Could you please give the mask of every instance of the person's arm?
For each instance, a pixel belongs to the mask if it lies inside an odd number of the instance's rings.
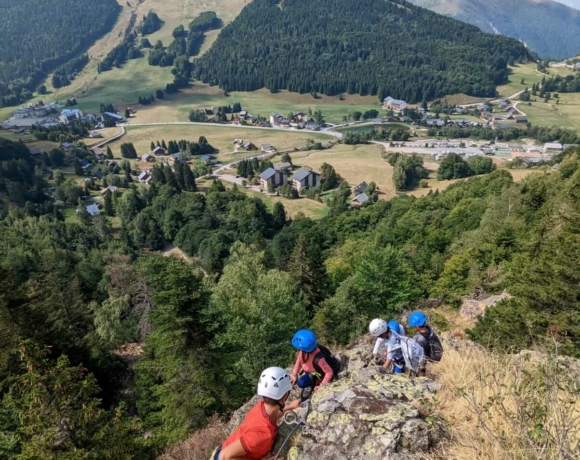
[[[390,366],[392,362],[392,359],[391,358],[387,358],[387,359],[383,365],[383,368],[388,369],[389,369]]]
[[[303,361],[302,358],[302,353],[298,350],[297,356],[294,367],[292,372],[291,379],[292,383],[295,384],[302,366]]]
[[[294,410],[299,408],[301,403],[299,398],[295,400],[286,404],[284,408],[283,412],[286,412]]]
[[[244,460],[244,457],[247,453],[242,445],[241,440],[237,439],[236,441],[229,445],[224,449],[220,453],[220,460]]]
[[[373,351],[373,358],[376,359],[379,357],[380,349],[384,341],[383,339],[379,338],[377,338]]]
[[[325,385],[331,383],[334,373],[333,369],[330,366],[325,359],[326,358],[321,358],[318,363],[318,364],[324,373],[325,375],[321,385]]]

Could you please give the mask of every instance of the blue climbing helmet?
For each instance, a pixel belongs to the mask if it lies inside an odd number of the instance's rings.
[[[292,340],[292,345],[299,350],[309,353],[313,351],[317,347],[317,342],[315,334],[309,330],[303,329],[296,332]]]
[[[400,334],[400,325],[397,321],[393,320],[392,320],[388,322],[387,325],[389,329],[397,334]]]
[[[409,317],[409,326],[414,327],[422,327],[426,324],[427,320],[427,318],[425,314],[420,311],[416,311],[412,313],[411,313]]]

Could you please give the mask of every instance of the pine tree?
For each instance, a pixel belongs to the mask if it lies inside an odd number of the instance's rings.
[[[184,182],[185,190],[192,192],[193,192],[197,191],[197,187],[195,179],[195,176],[190,167],[186,162],[184,165]]]
[[[176,176],[171,168],[172,167],[166,166],[168,167],[163,167],[163,172],[165,179],[165,183],[173,188],[177,190],[180,190],[179,184],[178,184]]]
[[[152,141],[151,140],[150,146],[150,150],[151,152],[155,150],[156,146],[154,142]]]
[[[110,147],[111,146],[107,146],[106,155],[107,158],[110,159],[114,159],[114,156]]]
[[[112,193],[108,191],[105,195],[104,200],[104,209],[107,216],[112,217],[115,215],[112,200]]]
[[[273,225],[275,229],[279,229],[283,228],[287,221],[287,217],[285,209],[283,204],[279,200],[274,204],[273,211]]]
[[[316,304],[322,299],[322,289],[324,285],[324,272],[320,248],[315,244],[308,244],[305,235],[300,235],[297,241],[288,263],[288,272],[294,282],[296,287],[303,295],[309,306],[310,312]]]

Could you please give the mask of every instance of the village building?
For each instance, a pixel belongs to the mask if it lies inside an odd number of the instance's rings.
[[[92,173],[92,175],[93,179],[98,180],[102,180],[105,176],[106,175],[102,172],[103,171],[97,170]]]
[[[297,122],[307,122],[308,120],[308,114],[302,111],[298,111],[298,112],[293,113],[293,120],[295,120]]]
[[[243,139],[236,139],[233,141],[233,145],[237,147],[239,147],[243,146],[244,142]]]
[[[563,145],[560,143],[545,143],[544,146],[544,153],[552,153],[559,152],[563,150]]]
[[[265,153],[271,153],[275,152],[275,148],[270,145],[269,143],[266,143],[261,145],[261,151]]]
[[[250,142],[246,142],[243,146],[243,148],[247,151],[253,151],[258,149],[256,145],[254,143]]]
[[[66,124],[79,120],[81,120],[84,115],[82,111],[79,109],[65,109],[61,111],[61,113],[59,119],[60,122]]]
[[[389,96],[390,97],[385,98],[383,102],[383,108],[386,110],[391,110],[399,112],[400,111],[407,109],[407,105],[406,101],[395,99]]]
[[[514,117],[516,125],[517,124],[527,123],[528,121],[527,117],[522,115],[519,115]]]
[[[313,171],[306,168],[302,168],[293,175],[292,180],[292,184],[294,188],[298,191],[309,188],[318,186],[320,183],[320,175]]]
[[[314,131],[318,131],[321,129],[321,125],[318,123],[313,121],[309,121],[306,125],[305,128],[308,130]]]
[[[155,156],[146,153],[141,156],[141,160],[146,162],[150,162],[151,163],[156,161]]]
[[[141,172],[138,177],[138,182],[148,184],[150,184],[152,180],[152,176],[147,172]]]
[[[266,191],[270,185],[276,187],[284,186],[287,182],[287,173],[281,170],[277,170],[273,168],[269,168],[259,174],[260,186]]]
[[[211,164],[215,164],[217,161],[216,157],[209,155],[205,154],[207,155],[202,155],[199,159],[204,162],[207,163]]]
[[[118,187],[113,185],[111,185],[105,188],[100,191],[101,195],[104,196],[108,194],[109,193],[115,193],[118,191]]]
[[[116,122],[121,122],[123,121],[123,117],[121,115],[111,112],[105,112],[104,111],[103,116],[106,116],[112,119]]]
[[[362,182],[353,187],[353,192],[354,190],[355,195],[359,195],[366,191],[367,187],[368,189],[368,185],[365,180]]]
[[[355,207],[359,207],[369,200],[369,196],[364,193],[362,193],[358,195],[350,202],[351,206]]]
[[[274,165],[274,169],[282,171],[290,171],[292,168],[292,164],[288,162],[282,162]]]
[[[167,150],[160,146],[158,146],[153,150],[153,154],[156,155],[165,155]]]
[[[274,113],[270,115],[270,122],[272,126],[278,126],[287,127],[290,125],[290,121],[280,114],[279,114]]]
[[[99,208],[97,204],[92,204],[85,207],[86,212],[90,214],[92,216],[96,216],[100,214],[100,212]]]

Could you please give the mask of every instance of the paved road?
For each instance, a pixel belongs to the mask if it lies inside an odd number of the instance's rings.
[[[229,128],[251,129],[264,130],[271,130],[291,132],[303,132],[315,134],[326,134],[334,137],[338,139],[342,138],[343,134],[338,132],[332,131],[330,128],[317,131],[304,129],[273,127],[269,128],[253,126],[239,125],[196,122],[158,122],[156,123],[132,123],[121,125],[119,126],[147,126],[170,125],[193,125]]]
[[[474,103],[470,104],[458,105],[458,107],[467,108],[476,106],[480,104],[481,103]],[[508,97],[507,98],[508,99],[513,99],[521,95],[524,91],[525,90],[522,90]],[[506,98],[501,98],[502,99],[496,99],[488,102],[488,104],[492,104],[501,102],[501,100]]]
[[[482,154],[478,147],[466,147],[462,148],[456,147],[438,147],[428,148],[424,147],[425,142],[421,143],[421,145],[417,144],[413,144],[411,145],[407,144],[403,147],[391,147],[388,142],[371,141],[372,143],[384,146],[388,152],[392,152],[405,153],[409,154],[413,153],[430,155],[436,153],[442,153],[443,151],[451,153],[459,153],[459,152],[475,154]]]

